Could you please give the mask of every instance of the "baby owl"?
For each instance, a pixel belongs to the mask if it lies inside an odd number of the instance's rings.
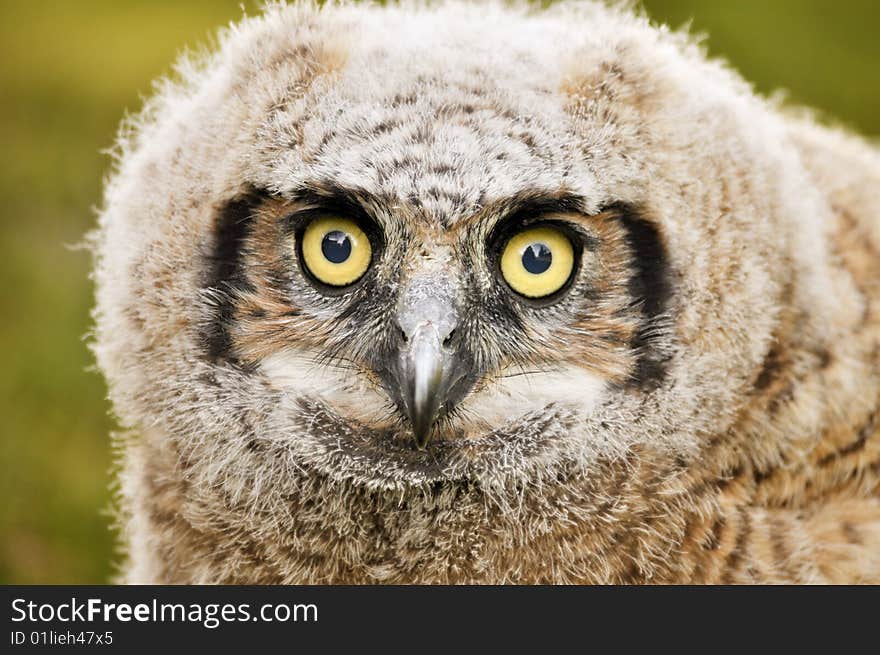
[[[94,350],[120,424],[120,523],[127,554],[122,579],[142,583],[613,583],[880,582],[880,152],[864,141],[759,97],[725,64],[708,59],[690,37],[653,26],[642,16],[600,4],[563,2],[550,7],[452,2],[431,4],[276,4],[222,32],[216,51],[184,61],[122,133],[94,239],[96,296]]]

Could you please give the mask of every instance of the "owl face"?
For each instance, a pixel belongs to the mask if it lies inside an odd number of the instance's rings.
[[[221,49],[152,102],[122,149],[120,168],[108,190],[99,247],[98,352],[119,412],[130,426],[157,426],[209,488],[272,489],[260,502],[272,504],[296,492],[306,472],[361,488],[406,489],[440,481],[471,481],[487,486],[572,477],[639,447],[691,457],[700,438],[729,424],[772,335],[784,261],[802,237],[781,226],[779,216],[798,211],[773,178],[786,168],[763,145],[778,138],[778,124],[750,120],[763,106],[749,94],[730,100],[741,83],[723,68],[704,61],[688,43],[649,27],[643,20],[592,5],[562,7],[534,16],[523,10],[452,5],[436,10],[277,7],[226,36]]]
[[[621,388],[652,384],[662,372],[658,360],[650,361],[648,330],[660,313],[664,299],[661,242],[648,223],[632,207],[610,207],[595,215],[585,211],[583,198],[567,192],[544,193],[528,188],[454,216],[431,216],[396,199],[314,180],[285,198],[256,190],[222,210],[216,261],[226,264],[228,251],[236,252],[236,267],[221,266],[209,288],[227,290],[211,322],[221,328],[207,343],[212,357],[257,371],[281,392],[309,398],[354,430],[391,435],[424,449],[431,439],[472,439],[519,429],[535,413],[587,410],[609,385]]]

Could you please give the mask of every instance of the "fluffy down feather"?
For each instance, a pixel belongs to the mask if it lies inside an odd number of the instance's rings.
[[[123,577],[129,582],[347,583],[880,582],[880,154],[865,142],[769,104],[723,64],[709,59],[687,36],[656,28],[641,16],[602,5],[564,2],[541,11],[524,6],[452,3],[276,5],[223,31],[215,51],[180,62],[176,80],[163,82],[142,113],[124,126],[94,241],[96,294],[94,350],[121,425],[121,533],[128,552]],[[556,353],[555,367],[519,378],[499,371],[462,401],[461,430],[419,452],[397,434],[384,394],[367,375],[320,364],[320,352],[334,337],[334,307],[319,299],[290,303],[268,274],[286,260],[261,258],[281,214],[299,191],[329,183],[354,190],[407,221],[388,240],[401,243],[409,229],[423,247],[408,266],[446,260],[438,252],[469,256],[449,235],[477,232],[476,217],[522,193],[577,197],[578,212],[612,248],[597,254],[595,289],[607,273],[607,294],[576,324],[551,313],[528,319],[535,352]],[[240,253],[217,252],[219,216],[231,207],[258,227],[232,241]],[[658,246],[647,251],[612,217],[620,206],[636,211]],[[642,269],[642,296],[628,297],[615,274]],[[211,268],[247,276],[248,284],[211,284]],[[206,353],[206,333],[222,340],[238,358]],[[371,346],[346,333],[354,361]],[[489,327],[471,334],[490,358]],[[256,188],[268,199],[258,206],[247,200]]]

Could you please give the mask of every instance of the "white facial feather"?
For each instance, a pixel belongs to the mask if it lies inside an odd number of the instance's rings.
[[[508,423],[516,421],[527,415],[553,405],[560,409],[569,410],[581,416],[588,416],[601,398],[606,382],[599,377],[575,365],[566,365],[550,371],[532,371],[510,368],[501,371],[498,378],[494,380],[485,388],[471,394],[462,402],[460,409],[468,430],[474,436],[502,427]]]
[[[583,416],[588,415],[602,397],[605,381],[577,366],[567,365],[551,371],[532,371],[509,368],[501,371],[498,377],[481,390],[468,395],[458,408],[460,417],[454,424],[462,427],[470,438],[476,438],[551,406]],[[319,354],[288,347],[261,360],[260,369],[274,388],[292,397],[310,397],[325,403],[341,416],[380,427],[393,425],[390,409],[394,403],[384,392],[359,373],[323,363]]]
[[[320,353],[312,353],[301,349],[289,348],[272,354],[261,361],[260,369],[274,388],[294,398],[310,397],[324,402],[340,415],[376,426],[394,423],[390,419],[391,400],[359,373],[322,361]]]

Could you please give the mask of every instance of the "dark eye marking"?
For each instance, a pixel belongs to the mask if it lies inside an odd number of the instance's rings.
[[[660,347],[660,340],[666,341],[670,338],[668,326],[659,320],[667,310],[673,292],[665,243],[657,226],[645,218],[632,206],[620,204],[607,208],[625,229],[625,240],[632,253],[633,271],[627,285],[632,303],[640,305],[642,317],[639,327],[630,344],[639,354],[632,381],[637,386],[649,389],[658,386],[665,376],[670,356]]]
[[[212,312],[201,331],[203,346],[206,356],[212,361],[226,359],[234,361],[230,332],[231,323],[234,319],[236,292],[252,290],[243,269],[243,247],[251,231],[254,215],[263,204],[272,197],[267,190],[253,188],[228,201],[220,208],[215,217],[213,232],[213,241],[205,258],[205,277],[202,288],[217,293],[217,301],[212,307]]]

